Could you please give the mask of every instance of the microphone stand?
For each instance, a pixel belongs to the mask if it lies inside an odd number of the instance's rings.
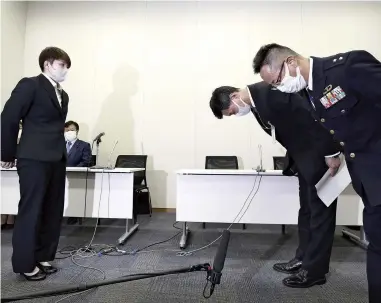
[[[99,145],[102,141],[101,142],[101,138],[98,139],[93,141],[91,149],[93,152],[94,143],[96,143],[96,156],[95,160],[96,160],[95,162],[99,161],[98,160],[99,150]],[[94,163],[94,167],[96,164],[96,163]]]
[[[258,171],[256,172],[265,172],[264,168],[263,170],[262,151],[262,145],[258,145],[259,154],[260,160],[260,165],[258,165],[256,170]]]
[[[207,263],[174,270],[152,273],[135,274],[124,276],[117,278],[95,283],[81,284],[77,286],[62,287],[62,288],[52,290],[42,291],[11,297],[5,297],[1,298],[1,302],[11,302],[23,300],[30,299],[53,296],[81,292],[94,288],[101,286],[120,283],[133,281],[150,278],[161,276],[177,274],[194,272],[199,271],[206,271],[210,277],[211,268],[210,264]]]
[[[209,298],[211,297],[214,291],[215,287],[216,284],[220,284],[221,280],[222,273],[218,273],[210,270],[207,275],[207,283],[205,286],[203,294],[204,298],[208,299]],[[211,283],[210,291],[208,297],[206,294],[206,288],[209,282]]]
[[[96,162],[98,162],[98,161],[99,157],[98,159],[99,153],[99,145],[102,141],[101,142],[101,138],[100,138],[96,140]]]

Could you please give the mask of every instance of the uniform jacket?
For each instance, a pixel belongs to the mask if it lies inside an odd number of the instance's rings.
[[[270,124],[275,127],[276,138],[278,142],[286,148],[289,158],[289,168],[295,162],[296,169],[310,185],[315,185],[328,169],[325,163],[325,156],[335,154],[340,151],[340,145],[334,141],[332,137],[326,129],[319,124],[311,115],[311,108],[306,99],[297,94],[287,94],[274,89],[269,85],[264,82],[248,85],[257,113],[256,118],[264,130],[271,135]]]
[[[343,146],[349,171],[351,175],[354,188],[360,196],[366,195],[371,205],[381,205],[381,199],[381,78],[381,63],[373,56],[365,51],[361,50],[343,53],[323,58],[313,57],[312,80],[312,89],[309,94],[314,106],[315,115],[321,122]]]

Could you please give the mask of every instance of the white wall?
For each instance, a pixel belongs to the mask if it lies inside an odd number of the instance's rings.
[[[27,2],[1,1],[1,109],[2,109],[16,83],[20,80],[24,73],[24,55],[25,33],[26,26],[27,6]]]
[[[252,74],[251,61],[258,48],[263,44],[271,42],[286,44],[305,55],[322,56],[353,49],[366,49],[381,59],[381,5],[377,3],[330,2],[328,9],[327,3],[263,2],[197,2],[37,2],[29,4],[27,19],[25,47],[25,75],[31,76],[39,72],[36,59],[40,51],[47,45],[55,45],[63,48],[70,54],[73,64],[67,81],[64,86],[70,96],[69,118],[80,123],[82,139],[89,140],[102,130],[106,132],[101,148],[101,161],[105,161],[115,139],[120,139],[115,154],[144,153],[149,155],[149,181],[154,207],[175,207],[175,170],[185,168],[203,168],[205,155],[239,155],[245,168],[255,167],[259,162],[257,144],[263,144],[264,164],[266,168],[272,168],[272,156],[284,154],[280,147],[271,143],[271,139],[260,128],[252,116],[216,120],[207,105],[213,88],[222,85],[242,86],[261,80]]]

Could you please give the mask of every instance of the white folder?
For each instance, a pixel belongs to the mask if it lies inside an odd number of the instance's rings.
[[[334,201],[347,187],[351,182],[351,178],[348,171],[344,156],[340,155],[341,164],[336,174],[332,177],[330,176],[329,169],[315,186],[317,190],[317,193],[319,197],[324,203],[327,207],[331,205]]]

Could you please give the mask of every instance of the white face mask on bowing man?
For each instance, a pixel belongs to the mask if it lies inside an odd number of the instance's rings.
[[[284,77],[278,86],[276,86],[277,89],[285,93],[296,93],[306,88],[307,84],[307,83],[301,73],[300,68],[298,65],[295,69],[296,73],[295,77],[291,76],[289,70],[288,65],[286,62],[284,63],[285,75]]]
[[[238,110],[235,115],[239,117],[242,116],[244,116],[251,112],[251,107],[246,103],[241,99],[243,98],[239,98],[239,100],[235,100],[233,99],[232,101],[236,106]]]
[[[222,114],[225,116],[231,116],[236,115],[234,116],[240,117],[244,116],[251,112],[251,106],[244,101],[241,96],[239,92],[235,92],[230,95],[230,104],[228,108],[224,110],[222,110]]]

